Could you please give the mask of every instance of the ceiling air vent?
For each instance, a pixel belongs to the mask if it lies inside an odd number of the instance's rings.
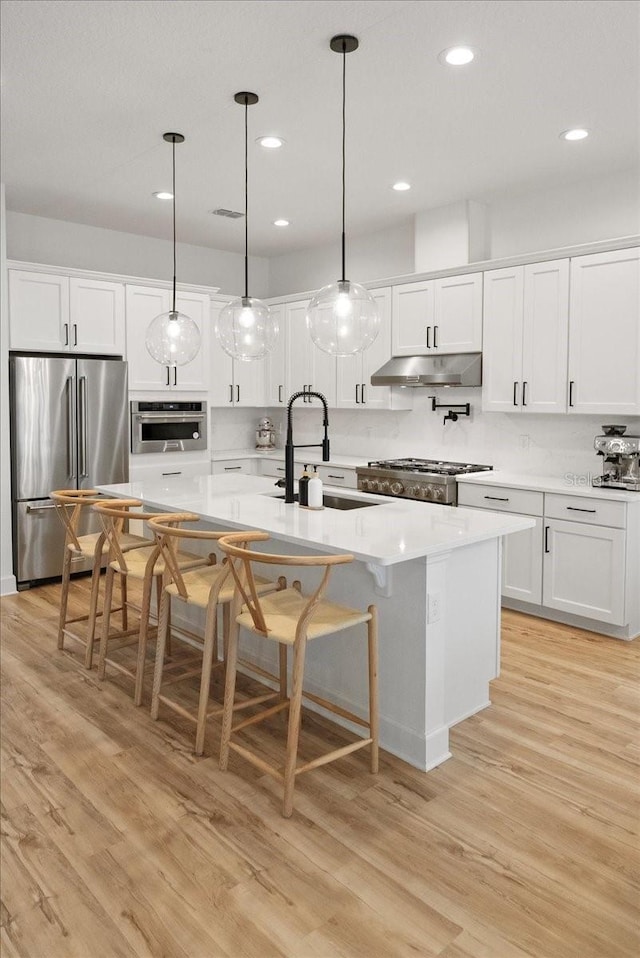
[[[214,215],[231,218],[234,219],[241,218],[245,215],[241,212],[235,211],[223,208],[220,208],[210,211]]]

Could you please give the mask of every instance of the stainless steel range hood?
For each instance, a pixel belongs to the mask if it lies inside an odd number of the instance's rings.
[[[393,357],[371,376],[371,384],[376,387],[381,385],[414,387],[425,386],[482,386],[482,370],[481,353],[468,353],[437,356],[413,356]]]

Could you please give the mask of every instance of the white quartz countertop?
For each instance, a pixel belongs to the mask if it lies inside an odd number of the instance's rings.
[[[344,511],[327,508],[317,511],[304,509],[274,497],[273,478],[237,474],[189,477],[166,477],[162,480],[148,480],[97,487],[102,493],[117,498],[137,498],[153,509],[194,512],[206,521],[230,528],[263,530],[280,540],[332,553],[350,553],[360,560],[381,565],[389,565],[444,552],[533,527],[535,520],[528,517],[375,496],[350,489],[340,496],[370,503],[367,507]]]
[[[591,476],[572,473],[557,477],[535,476],[499,471],[491,471],[478,474],[470,474],[457,477],[457,482],[490,485],[508,488],[514,488],[581,497],[594,498],[605,500],[629,502],[640,502],[640,492],[614,489],[601,489],[591,485]]]
[[[311,449],[297,448],[295,452],[295,462],[303,461],[308,463],[330,465],[354,469],[358,466],[366,466],[369,460],[365,459],[331,454],[329,461],[323,463],[320,449]],[[247,458],[285,460],[285,448],[277,448],[270,450],[266,450],[254,448],[247,449],[221,450],[211,451],[211,462],[235,459],[243,459]]]

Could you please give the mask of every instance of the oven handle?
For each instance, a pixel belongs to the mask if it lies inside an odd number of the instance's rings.
[[[196,421],[204,421],[206,418],[206,412],[195,412],[191,414],[183,413],[173,415],[170,413],[166,414],[158,413],[134,413],[136,421],[140,423],[160,421],[182,423]]]

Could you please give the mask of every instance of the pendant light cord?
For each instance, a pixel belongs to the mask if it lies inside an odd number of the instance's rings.
[[[176,274],[177,270],[176,265],[176,211],[175,188],[175,136],[172,141],[172,182],[173,202],[172,206],[173,210],[173,275],[172,298],[172,312],[176,313]]]
[[[248,299],[248,101],[245,97],[245,294],[244,292],[245,299]]]
[[[342,282],[346,280],[345,273],[345,262],[346,258],[345,251],[345,194],[346,190],[345,181],[346,152],[345,148],[346,138],[346,45],[343,41],[343,54],[342,103],[342,227],[341,248]]]

